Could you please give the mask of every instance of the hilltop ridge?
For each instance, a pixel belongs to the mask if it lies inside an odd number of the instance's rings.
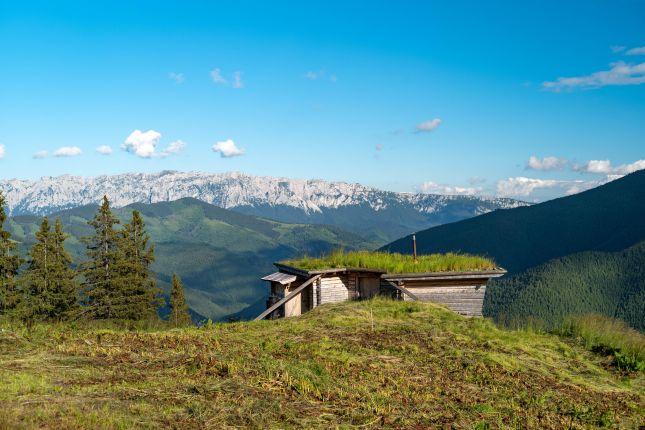
[[[585,349],[573,341],[553,335],[499,329],[486,319],[462,317],[430,303],[375,300],[324,305],[301,317],[282,320],[227,324],[187,329],[134,331],[90,327],[36,326],[30,333],[7,326],[0,326],[0,396],[0,427],[12,427],[15,423],[56,428],[149,428],[172,427],[332,428],[341,427],[384,428],[430,428],[448,426],[463,428],[585,428],[608,427],[636,428],[643,423],[643,372],[626,375],[613,368],[608,360]]]

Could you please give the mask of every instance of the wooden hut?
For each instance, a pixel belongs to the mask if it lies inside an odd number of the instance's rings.
[[[444,305],[458,313],[469,316],[481,316],[486,286],[489,279],[502,276],[507,272],[500,268],[490,270],[391,274],[379,269],[353,268],[333,268],[318,270],[306,270],[275,262],[278,271],[261,279],[270,282],[270,296],[267,302],[267,310],[255,319],[297,316],[323,304],[358,299],[368,299],[376,295],[385,295],[398,299],[428,301]]]

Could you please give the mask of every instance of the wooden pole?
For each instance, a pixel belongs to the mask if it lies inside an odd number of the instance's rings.
[[[323,275],[316,275],[306,281],[285,297],[271,306],[254,319],[255,321],[260,320],[264,318],[272,312],[279,307],[292,299],[308,286],[320,278]]]
[[[417,259],[417,247],[416,238],[416,234],[413,234],[412,237],[413,256],[413,258],[416,263]]]

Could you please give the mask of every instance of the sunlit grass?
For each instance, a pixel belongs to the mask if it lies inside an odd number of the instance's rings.
[[[455,271],[465,271],[488,270],[495,268],[495,263],[490,259],[483,257],[465,254],[452,253],[423,255],[418,256],[416,260],[410,255],[395,253],[360,251],[345,252],[341,250],[337,250],[326,255],[318,257],[305,256],[301,258],[282,261],[283,264],[306,270],[318,270],[334,268],[357,268],[383,270],[388,273],[409,273]]]
[[[110,429],[153,428],[595,428],[599,427],[638,428],[642,424],[643,372],[626,375],[607,365],[606,357],[595,354],[567,338],[532,331],[501,329],[483,318],[466,318],[430,303],[378,299],[322,305],[299,317],[280,320],[207,325],[201,328],[129,327],[112,323],[40,324],[29,330],[0,320],[0,428],[100,428]]]
[[[636,371],[645,371],[645,335],[634,330],[622,321],[601,315],[583,315],[581,316],[571,316],[565,319],[562,325],[556,332],[565,336],[570,336],[581,340],[587,348],[599,353],[613,356],[615,364],[621,369]]]

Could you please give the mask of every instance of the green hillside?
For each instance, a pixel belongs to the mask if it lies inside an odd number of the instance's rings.
[[[32,331],[0,324],[0,428],[326,428],[545,428],[638,428],[644,424],[644,372],[623,373],[613,366],[610,358],[595,354],[573,338],[523,331],[501,330],[485,319],[465,318],[432,304],[379,300],[324,305],[299,318],[220,325],[189,329],[134,331],[49,325],[36,326]]]
[[[176,201],[151,204],[135,204],[113,211],[122,220],[128,219],[132,210],[136,209],[142,213],[151,237],[156,246],[155,252],[157,259],[153,268],[161,287],[168,293],[172,273],[178,273],[185,284],[188,302],[192,310],[201,315],[216,320],[262,302],[267,288],[258,278],[274,269],[272,262],[305,254],[316,255],[341,247],[352,249],[371,245],[358,236],[330,226],[280,223],[223,209],[194,199],[187,198]],[[67,232],[73,235],[66,243],[76,262],[83,261],[85,248],[80,238],[91,234],[91,228],[86,224],[96,211],[96,206],[86,206],[52,214],[51,218],[60,217]],[[14,239],[20,242],[20,248],[23,256],[32,242],[41,218],[30,216],[18,216],[10,219],[7,226]]]
[[[645,241],[626,250],[614,253],[598,252],[583,252],[550,261],[515,276],[495,280],[489,284],[484,303],[484,314],[494,316],[497,321],[512,325],[532,320],[539,324],[546,323],[549,327],[558,324],[568,315],[577,314],[598,313],[622,319],[638,330],[645,331]]]
[[[513,274],[555,258],[583,251],[620,251],[645,239],[645,169],[588,191],[531,206],[497,211],[466,220],[436,227],[417,233],[417,245],[420,253],[464,252],[477,255],[487,255]],[[411,253],[411,237],[407,236],[384,247],[385,250],[404,253]]]

